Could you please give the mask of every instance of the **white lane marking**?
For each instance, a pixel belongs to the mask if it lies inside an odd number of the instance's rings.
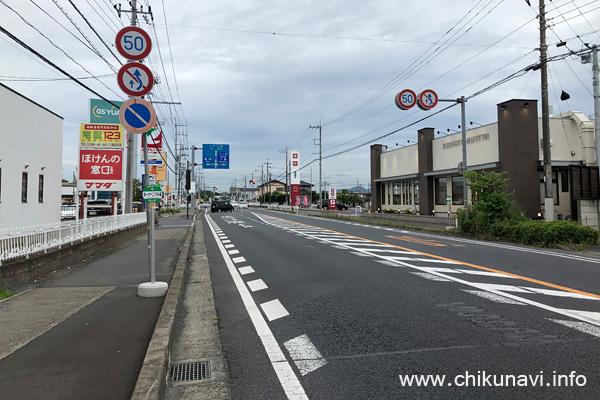
[[[443,278],[436,275],[425,272],[410,272],[413,274],[429,280],[435,281],[446,282],[450,282],[450,280],[448,279]]]
[[[363,257],[368,257],[371,255],[367,254],[366,254],[362,252],[350,252],[350,254],[351,254]]]
[[[236,246],[233,244],[225,244],[224,246],[227,250],[227,248],[232,248]]]
[[[489,300],[499,303],[508,304],[523,305],[525,304],[496,294],[485,291],[471,290],[467,290],[463,289],[463,291],[483,298]]]
[[[222,240],[222,243],[231,243],[231,241],[226,238],[228,237],[225,237],[223,238],[227,240]]]
[[[306,375],[311,372],[327,364],[327,362],[305,333],[304,334],[293,339],[286,341],[284,345],[300,372],[302,376]]]
[[[569,317],[577,320],[595,325],[600,326],[600,313],[593,313],[574,310],[561,309],[531,300],[498,290],[498,286],[507,286],[505,285],[492,285],[470,282],[457,277],[435,271],[429,271],[430,274],[456,282],[474,288],[487,291],[494,294],[512,299],[535,307]],[[398,259],[400,257],[392,257],[380,255],[375,256],[385,260],[390,260],[409,268],[419,271],[425,271],[424,267],[411,264]],[[570,257],[565,255],[546,252],[539,254],[554,255],[567,258],[577,258],[576,256]],[[516,250],[525,251],[524,249],[508,246],[503,246]],[[263,220],[266,224],[277,227],[280,227],[273,223]],[[424,234],[420,236],[435,237],[437,236]],[[600,260],[589,259],[589,261],[600,262]],[[487,245],[487,243],[480,243],[472,241],[474,243]],[[585,298],[593,299],[590,295]],[[537,251],[531,251],[533,254]],[[528,290],[527,293],[533,293]],[[580,256],[578,259],[582,259]]]
[[[389,250],[390,246],[389,245],[381,244],[377,244],[363,241],[359,242],[353,242],[346,240],[342,241],[344,242],[333,242],[337,245],[354,246],[358,245],[362,245],[374,247],[388,248]],[[413,254],[415,253],[410,253]]]
[[[262,316],[255,302],[221,243],[217,242],[218,246],[236,286],[257,333],[264,347],[288,400],[309,400],[299,380],[276,340],[266,321]],[[210,217],[206,213],[207,221]]]
[[[579,299],[594,300],[600,300],[600,299],[596,298],[591,298],[588,296],[576,293],[568,292],[564,291],[547,289],[540,288],[522,287],[528,290],[538,293],[546,295],[562,297],[567,297]]]
[[[278,299],[276,299],[260,304],[260,305],[263,310],[269,321],[272,321],[289,315],[289,313],[281,303]]]
[[[233,262],[236,263],[244,262],[246,261],[244,257],[242,255],[241,257],[237,257],[232,259]]]
[[[253,268],[250,266],[245,266],[247,267],[243,267],[239,268],[239,273],[242,275],[250,274],[255,272]]]
[[[517,279],[519,279],[513,276],[492,272],[477,270],[455,269],[456,270],[447,271],[449,272],[458,271],[456,272],[474,275],[489,276],[501,278]]]
[[[230,250],[227,252],[231,255],[239,254],[240,252],[239,250],[235,249],[234,250]]]
[[[525,287],[520,287],[508,285],[495,284],[479,283],[475,283],[470,286],[473,286],[483,290],[490,291],[492,290],[504,292],[527,293],[533,293]]]
[[[583,311],[579,310],[562,309],[558,309],[565,312],[573,313],[577,315],[585,318],[592,319],[598,321],[600,321],[600,312]]]
[[[268,287],[264,282],[262,279],[257,279],[255,280],[246,282],[248,286],[252,292],[261,291],[259,290],[267,289]]]
[[[401,265],[396,263],[392,261],[386,260],[374,260],[374,261],[387,266],[396,267],[404,267],[404,265]]]
[[[410,261],[429,262],[433,263],[452,264],[457,264],[452,262],[448,262],[444,260],[440,260],[432,259],[431,260],[427,259],[408,257],[394,256],[388,256],[377,254],[373,254],[374,256],[382,258],[386,260],[395,261]],[[422,267],[425,268],[429,268],[427,267]],[[436,269],[438,268],[434,268],[432,269]],[[368,250],[363,250],[366,251]]]
[[[548,320],[568,327],[600,338],[600,327],[589,324],[583,322],[548,319]]]

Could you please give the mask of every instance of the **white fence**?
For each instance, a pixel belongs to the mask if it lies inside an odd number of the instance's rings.
[[[21,257],[29,258],[30,255],[41,251],[46,252],[50,249],[68,244],[72,244],[76,241],[94,237],[146,223],[146,213],[135,213],[122,215],[92,218],[85,220],[66,222],[59,224],[50,224],[5,230],[0,230],[0,266],[3,261]]]

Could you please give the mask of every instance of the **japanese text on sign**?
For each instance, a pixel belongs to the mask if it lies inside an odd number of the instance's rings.
[[[121,125],[115,124],[81,124],[80,129],[80,148],[123,148],[124,140],[123,129]]]

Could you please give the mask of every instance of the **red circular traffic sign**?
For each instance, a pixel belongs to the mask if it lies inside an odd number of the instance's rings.
[[[420,109],[425,110],[430,110],[436,106],[438,102],[438,98],[437,93],[432,90],[428,89],[423,91],[418,95],[417,100],[417,104]]]
[[[143,64],[139,63],[128,63],[123,65],[118,72],[117,79],[119,87],[128,95],[136,97],[140,97],[149,93],[153,86],[154,78],[150,69]]]
[[[115,41],[116,47],[119,53],[128,60],[137,61],[144,59],[149,55],[152,46],[150,36],[141,28],[133,26],[129,26],[122,29],[117,33]]]
[[[407,110],[411,108],[416,104],[417,98],[415,92],[409,89],[404,89],[396,95],[395,99],[395,103],[397,107],[403,110]]]
[[[135,133],[145,133],[149,131],[156,122],[156,114],[152,105],[146,100],[138,98],[133,98],[124,102],[120,108],[119,117],[121,123],[128,132]]]

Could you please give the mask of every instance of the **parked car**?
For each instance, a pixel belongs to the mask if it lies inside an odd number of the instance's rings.
[[[340,202],[336,202],[336,206],[338,210],[342,211],[344,210],[348,210],[348,206],[345,204]],[[321,202],[321,208],[324,209],[328,209],[329,207],[329,200],[326,199],[322,199]]]
[[[111,215],[111,200],[89,200],[87,203],[87,212],[88,216],[104,216]]]
[[[222,200],[218,200],[220,201],[213,201],[211,204],[211,212],[222,212],[229,211],[233,212],[234,208],[232,204],[228,201]]]

